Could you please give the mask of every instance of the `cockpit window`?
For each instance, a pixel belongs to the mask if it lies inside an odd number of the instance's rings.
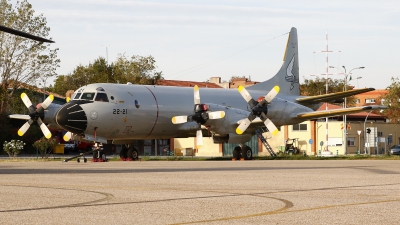
[[[108,102],[109,101],[106,93],[97,93],[95,100],[96,101]]]
[[[98,87],[97,86],[96,91],[101,91],[105,92],[105,91],[102,87]]]
[[[72,97],[72,99],[79,99],[82,93],[75,93]]]
[[[82,100],[93,100],[95,95],[95,93],[83,93],[81,97]]]

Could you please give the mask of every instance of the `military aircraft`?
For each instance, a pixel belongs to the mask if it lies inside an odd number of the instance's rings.
[[[379,105],[319,111],[315,111],[325,102],[334,102],[341,101],[345,97],[374,90],[374,88],[359,89],[336,93],[313,96],[300,96],[299,81],[299,62],[297,32],[296,28],[291,28],[289,35],[282,66],[275,76],[270,79],[247,88],[240,86],[238,90],[228,89],[177,87],[146,85],[103,83],[96,83],[81,87],[74,92],[70,101],[59,108],[51,108],[51,95],[39,108],[34,108],[26,95],[21,96],[25,104],[30,110],[29,121],[17,132],[22,136],[34,121],[38,121],[39,125],[44,123],[68,131],[64,139],[86,140],[100,143],[117,144],[131,143],[135,140],[152,139],[164,139],[195,136],[198,149],[203,143],[203,132],[210,132],[214,143],[236,143],[240,146],[234,149],[234,157],[241,155],[245,158],[252,158],[251,149],[244,145],[254,134],[257,129],[266,127],[272,134],[276,134],[279,126],[297,124],[307,120],[322,118],[378,109],[387,108]],[[125,153],[128,157],[137,158],[137,150],[132,147]],[[44,125],[42,130],[47,138],[49,134]]]

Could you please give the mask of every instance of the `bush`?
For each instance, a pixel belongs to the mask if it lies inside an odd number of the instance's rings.
[[[22,141],[18,140],[12,140],[9,142],[5,141],[3,145],[3,148],[6,153],[11,157],[15,158],[23,149],[25,145],[26,144]]]
[[[42,137],[42,138],[36,141],[33,145],[40,153],[42,158],[47,158],[48,156],[52,151],[55,145],[56,146],[58,144],[57,140],[53,138],[47,139],[44,137]]]

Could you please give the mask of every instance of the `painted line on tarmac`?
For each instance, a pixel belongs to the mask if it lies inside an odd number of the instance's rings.
[[[92,204],[110,200],[115,197],[111,194],[103,192],[93,191],[74,189],[65,188],[49,187],[32,186],[20,185],[12,185],[0,184],[0,186],[9,187],[21,187],[28,188],[47,189],[58,190],[67,191],[74,191],[92,193],[102,195],[105,197],[94,200],[85,202],[63,205],[45,207],[32,208],[16,209],[4,210],[0,210],[0,213],[5,212],[15,212],[30,211],[39,210],[56,209],[61,208],[78,207]]]

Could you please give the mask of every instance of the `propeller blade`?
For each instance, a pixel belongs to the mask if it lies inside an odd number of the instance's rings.
[[[198,129],[196,133],[196,143],[197,149],[201,148],[203,145],[203,137],[201,129]]]
[[[7,27],[0,25],[0,31],[3,31],[12,34],[27,38],[38,41],[43,42],[54,43],[54,41],[50,40],[37,36],[24,32]]]
[[[68,131],[69,132],[65,132],[67,133],[63,136],[64,141],[69,141],[71,139],[72,135],[72,133]]]
[[[30,118],[30,116],[28,115],[17,114],[13,114],[8,116],[8,117],[12,119],[29,120]]]
[[[277,135],[279,131],[277,128],[270,119],[266,117],[266,116],[262,111],[261,116],[261,118],[267,128],[272,135]]]
[[[274,99],[279,92],[280,91],[280,87],[278,86],[274,86],[274,88],[265,96],[265,100],[268,104],[269,103],[273,100],[271,99]]]
[[[177,124],[186,123],[187,121],[187,116],[176,116],[172,118],[172,122],[173,124]]]
[[[246,101],[250,106],[251,108],[255,106],[256,105],[255,101],[249,93],[244,87],[244,86],[239,85],[241,86],[238,87],[238,91],[241,95]]]
[[[225,112],[223,111],[216,111],[214,112],[208,112],[208,115],[209,119],[219,119],[224,118],[225,114]]]
[[[53,95],[49,95],[45,100],[36,111],[39,113],[44,112],[42,111],[48,108],[48,107],[54,99],[54,96]]]
[[[40,127],[44,135],[47,139],[51,138],[52,134],[51,133],[47,127],[42,121],[39,117],[37,120],[38,124]]]
[[[21,96],[21,98],[26,107],[29,109],[34,106],[32,104],[32,103],[29,98],[26,94],[27,93],[22,93]]]
[[[71,99],[70,97],[67,97],[66,100],[67,104]]]
[[[30,126],[34,121],[31,119],[29,119],[18,131],[18,135],[21,136],[23,136],[29,128]]]
[[[248,119],[250,118],[245,118],[247,119],[243,120],[237,128],[236,131],[236,133],[240,135],[241,133],[242,135],[244,131],[248,128],[251,123],[252,122]]]
[[[200,97],[199,88],[196,84],[194,87],[194,102],[195,106],[196,104],[200,104]]]

